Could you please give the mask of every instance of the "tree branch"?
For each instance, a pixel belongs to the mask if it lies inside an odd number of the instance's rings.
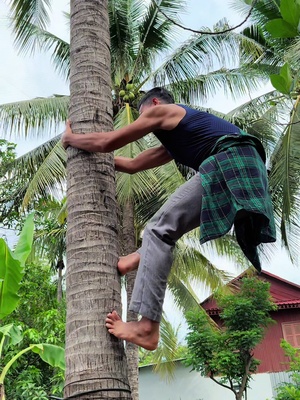
[[[230,390],[234,392],[235,396],[236,395],[236,391],[231,387],[224,384],[220,382],[213,377],[213,375],[210,375],[210,379],[211,379],[216,383],[221,386]]]
[[[186,27],[178,23],[169,17],[161,10],[159,5],[157,4],[155,0],[152,1],[165,18],[174,24],[182,29],[195,33],[209,35],[218,35],[226,33],[232,31],[237,28],[241,27],[250,17],[254,8],[254,7],[258,0],[254,0],[246,18],[239,24],[231,28],[226,29],[222,31],[216,32],[211,32],[195,30],[191,28]]]

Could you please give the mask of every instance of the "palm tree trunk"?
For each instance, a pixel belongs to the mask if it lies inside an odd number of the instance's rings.
[[[129,200],[124,207],[123,212],[123,245],[126,250],[127,254],[134,252],[136,249],[136,244],[134,222],[134,206],[133,202]],[[131,343],[126,343],[126,351],[128,367],[128,377],[132,393],[132,400],[138,400],[139,396],[138,387],[139,383],[138,379],[139,375],[138,365],[139,361],[139,357],[138,346]],[[138,317],[136,313],[129,311],[129,305],[135,280],[136,275],[136,271],[132,271],[126,275],[127,303],[127,321],[136,321]]]
[[[128,382],[126,360],[123,343],[109,334],[105,326],[106,313],[114,309],[121,313],[120,281],[117,275],[117,223],[113,158],[112,154],[98,154],[68,149],[67,175],[68,189],[67,269],[66,282],[67,316],[66,337],[66,379],[64,397],[80,399],[132,399]],[[107,9],[107,0],[71,0],[71,66],[70,85],[71,89],[70,118],[75,132],[104,131],[112,130],[112,106],[110,80],[109,23]]]

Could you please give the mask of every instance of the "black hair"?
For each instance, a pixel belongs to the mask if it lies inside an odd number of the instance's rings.
[[[138,104],[138,110],[143,104],[147,103],[146,104],[151,102],[153,98],[156,98],[167,104],[171,104],[175,103],[174,97],[173,96],[167,89],[160,87],[155,87],[147,92],[141,99]]]

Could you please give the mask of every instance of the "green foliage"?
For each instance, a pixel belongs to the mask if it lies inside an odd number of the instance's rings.
[[[23,268],[26,260],[31,250],[31,245],[33,237],[33,214],[28,216],[14,252],[11,252],[6,243],[3,239],[0,239],[0,314],[0,319],[2,319],[13,311],[17,306],[19,299],[18,292],[23,274]]]
[[[276,308],[270,297],[269,290],[269,284],[258,279],[244,277],[241,281],[241,286],[238,292],[227,294],[216,294],[217,303],[221,310],[220,316],[224,324],[222,328],[212,325],[204,313],[194,312],[188,313],[187,317],[189,332],[187,336],[188,354],[186,365],[191,366],[203,375],[208,376],[219,384],[233,391],[238,399],[247,388],[251,377],[250,373],[256,371],[259,361],[253,358],[253,350],[263,337],[265,327],[273,321],[268,314]],[[240,389],[233,389],[236,383]]]
[[[15,383],[15,388],[13,396],[10,396],[10,398],[14,398],[16,400],[25,400],[29,399],[34,400],[32,399],[39,400],[48,400],[48,396],[46,392],[42,386],[42,376],[41,371],[34,366],[29,366],[27,369],[20,372],[19,379]]]
[[[293,37],[297,35],[297,29],[283,19],[276,19],[272,20],[266,24],[266,28],[274,37],[281,38],[285,37],[286,38]]]
[[[290,358],[290,366],[291,376],[292,382],[286,383],[281,384],[277,389],[277,395],[274,400],[298,400],[300,397],[300,350],[293,347],[286,341],[282,339],[281,346],[284,351],[286,356]]]
[[[300,31],[300,4],[299,0],[280,0],[280,13],[282,18],[273,19],[266,24],[266,28],[273,37],[278,38],[289,38],[294,37],[298,35]]]
[[[0,219],[1,223],[4,220],[7,213],[7,204],[4,200],[7,196],[7,194],[12,192],[15,188],[15,184],[9,179],[9,175],[6,172],[8,168],[12,165],[16,158],[16,151],[15,153],[16,144],[0,138],[0,200],[1,198],[0,207]],[[16,215],[12,210],[12,218]]]
[[[65,368],[64,349],[58,346],[53,345],[45,343],[42,344],[30,345],[32,351],[35,353],[39,354],[43,361],[44,361],[51,365],[51,366],[60,368],[64,370]]]
[[[15,160],[16,154],[15,150],[16,146],[16,144],[3,139],[0,139],[0,174],[1,178],[3,176],[7,166],[8,165]]]
[[[284,94],[285,94],[289,95],[293,87],[294,82],[291,74],[291,70],[290,67],[286,62],[283,67],[280,69],[280,73],[279,75],[271,74],[270,76],[271,82],[275,89]]]
[[[21,327],[23,339],[18,348],[12,347],[6,351],[4,358],[4,362],[8,362],[10,358],[14,356],[18,350],[28,347],[31,343],[45,343],[52,344],[56,346],[64,346],[65,336],[65,302],[58,304],[56,298],[56,284],[53,280],[52,269],[48,266],[31,263],[26,265],[24,277],[19,292],[21,298],[17,308],[12,314],[5,319],[5,323],[13,323]],[[6,383],[6,390],[8,398],[12,398],[16,400],[25,400],[26,397],[21,396],[24,385],[28,382],[32,391],[42,388],[45,392],[54,394],[61,397],[64,379],[64,374],[62,370],[51,368],[32,352],[27,354],[27,356],[19,359],[12,367],[7,376]],[[39,373],[40,378],[31,374],[31,367],[34,367]]]
[[[284,39],[289,39],[298,38],[300,31],[300,0],[281,0],[279,9],[281,18],[272,18],[266,22],[265,27],[273,39],[278,39],[278,43]],[[298,80],[299,68],[296,67],[298,72],[295,73],[294,79],[291,74],[291,66],[286,62],[281,69],[279,75],[274,74],[270,75],[271,82],[275,89],[284,94],[295,96],[299,95],[298,86]],[[283,52],[287,52],[285,48]]]
[[[23,271],[25,262],[31,251],[34,225],[33,220],[33,216],[31,213],[27,218],[14,251],[10,250],[2,238],[0,241],[0,250],[1,296],[0,308],[1,314],[1,318],[8,317],[16,308],[18,304],[20,284],[24,271]],[[64,350],[60,347],[48,343],[42,344],[29,344],[29,346],[20,349],[20,344],[24,337],[21,326],[9,323],[1,327],[0,334],[0,358],[2,361],[2,368],[0,376],[0,385],[4,388],[4,380],[11,369],[22,355],[30,351],[39,355],[43,361],[54,367],[58,367],[64,370]],[[4,390],[1,394],[1,400],[5,399]],[[41,396],[40,392],[37,396]]]

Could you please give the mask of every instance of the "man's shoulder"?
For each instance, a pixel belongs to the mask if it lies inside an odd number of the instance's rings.
[[[152,118],[161,118],[159,117],[169,118],[177,116],[182,116],[186,113],[185,109],[176,104],[160,104],[153,107],[149,108],[144,112],[141,115],[141,117]]]
[[[181,106],[178,104],[161,104],[161,105],[154,107],[155,111],[158,113],[164,114],[166,117],[180,115],[184,115],[186,112],[185,108]]]

